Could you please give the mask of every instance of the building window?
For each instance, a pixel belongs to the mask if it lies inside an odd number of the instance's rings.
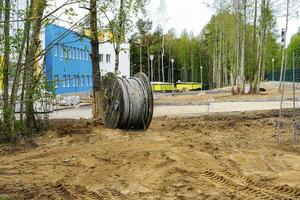
[[[67,54],[67,58],[70,59],[71,57],[71,51],[70,47],[68,47],[66,48]]]
[[[55,74],[54,79],[55,88],[58,88],[59,80],[58,81],[59,78],[57,74],[56,76]]]
[[[103,54],[100,54],[100,59],[99,57],[101,64],[103,62],[103,58],[104,58]]]
[[[111,54],[106,54],[106,62],[109,63],[111,62]]]
[[[73,87],[76,87],[77,82],[76,79],[76,75],[73,75]]]
[[[62,44],[60,47],[61,51],[60,52],[60,57],[63,57],[64,55],[64,48]]]
[[[90,79],[89,75],[85,76],[87,77],[86,80],[87,78],[86,86],[89,86],[90,84]]]
[[[54,55],[57,56],[58,54],[58,45],[55,45],[54,48]]]
[[[66,87],[67,79],[66,75],[63,75],[63,87]]]
[[[77,49],[77,59],[81,60],[80,59],[80,52],[78,47]]]
[[[63,47],[63,57],[66,58],[68,57],[68,48],[67,47]]]
[[[85,86],[85,77],[86,76],[82,75],[82,86]]]
[[[81,82],[80,77],[81,76],[77,75],[77,86],[81,86]]]
[[[75,59],[74,49],[75,48],[71,47],[71,58],[74,59]]]
[[[72,47],[69,47],[68,51],[69,49],[69,58],[72,59],[73,58],[73,54]]]
[[[69,74],[68,76],[67,79],[68,77],[67,83],[67,87],[70,87],[71,85],[71,76]]]
[[[86,59],[88,62],[89,58],[88,60],[89,53],[88,50],[84,51],[86,52]]]

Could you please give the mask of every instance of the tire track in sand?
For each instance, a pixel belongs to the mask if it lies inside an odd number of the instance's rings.
[[[290,193],[284,193],[274,189],[274,188],[265,187],[262,185],[256,183],[247,177],[245,177],[233,174],[229,172],[223,173],[225,172],[219,171],[221,172],[216,172],[207,170],[207,171],[200,172],[200,175],[206,178],[220,186],[224,188],[230,189],[237,192],[237,193],[241,193],[244,194],[249,197],[249,199],[265,199],[269,200],[278,199],[282,200],[299,199]]]
[[[73,200],[78,199],[75,197],[77,196],[73,194],[70,190],[70,189],[67,188],[66,185],[63,184],[58,182],[59,183],[57,183],[54,185],[54,189],[55,191],[58,196],[63,198],[64,199],[69,200]]]
[[[266,185],[261,184],[254,181],[248,177],[240,175],[225,170],[220,172],[233,179],[245,184],[253,185],[256,187],[263,187],[268,190],[273,191],[274,191],[277,193],[285,195],[289,197],[290,198],[300,199],[300,189],[298,188],[291,187],[287,185],[278,186]]]
[[[65,184],[59,182],[54,185],[53,185],[55,193],[59,197],[63,199],[70,200],[74,200],[79,199],[76,197],[81,197],[85,199],[98,200],[130,200],[130,198],[119,190],[114,188],[108,188],[100,189],[97,191],[93,191],[87,190],[85,191],[81,194],[80,195],[74,190],[65,185]]]

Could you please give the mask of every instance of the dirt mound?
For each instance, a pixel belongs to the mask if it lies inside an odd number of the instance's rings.
[[[73,120],[69,119],[71,120],[55,120],[51,121],[50,126],[50,130],[55,132],[57,135],[58,136],[63,136],[77,134],[87,134],[91,132],[93,128],[98,126],[98,127],[102,126],[102,123],[98,121],[90,120],[82,120],[84,119],[77,120]]]
[[[276,112],[266,112],[246,113],[239,115],[215,115],[191,118],[165,118],[155,119],[148,131],[127,131],[106,129],[101,124],[83,120],[51,121],[52,130],[47,134],[34,140],[37,146],[26,151],[10,154],[3,154],[0,158],[0,196],[9,199],[173,199],[300,199],[300,144],[291,144],[290,140],[291,126],[291,120],[286,118],[281,144],[275,144]],[[4,153],[6,148],[0,148]]]

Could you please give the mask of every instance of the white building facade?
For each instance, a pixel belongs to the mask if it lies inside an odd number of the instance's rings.
[[[106,42],[108,43],[104,43],[99,46],[100,62],[100,68],[101,74],[103,77],[106,73],[110,72],[114,72],[115,66],[115,61],[116,55],[115,53],[114,46],[112,43]],[[129,43],[124,43],[122,44],[121,45],[121,51],[119,54],[119,68],[120,76],[124,78],[126,78],[130,77],[130,47]]]

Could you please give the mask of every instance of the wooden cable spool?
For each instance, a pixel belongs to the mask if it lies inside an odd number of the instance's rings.
[[[117,76],[113,73],[107,73],[104,78],[101,88],[102,104],[102,116],[104,124],[106,127],[114,129],[118,128],[121,129],[147,129],[152,121],[153,111],[153,95],[150,82],[147,76],[143,73],[138,73],[133,77],[126,79]]]

